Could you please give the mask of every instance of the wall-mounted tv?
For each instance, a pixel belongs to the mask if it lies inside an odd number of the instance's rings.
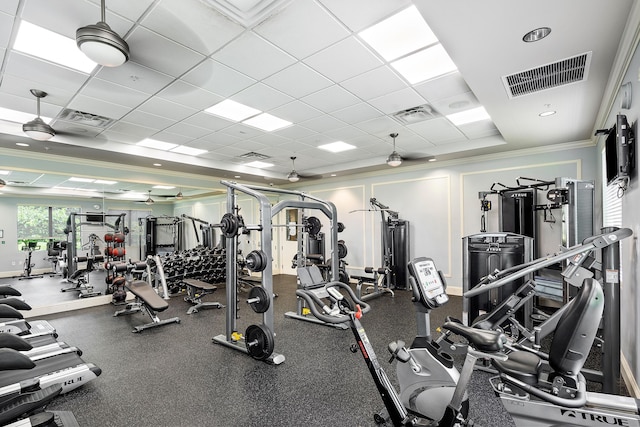
[[[616,123],[608,132],[605,145],[607,183],[610,184],[623,181],[627,181],[635,167],[634,132],[629,124],[625,115],[618,114],[616,118]]]

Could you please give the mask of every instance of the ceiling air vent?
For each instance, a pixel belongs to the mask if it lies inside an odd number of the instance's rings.
[[[583,54],[532,69],[526,70],[518,73],[503,77],[502,79],[508,94],[510,98],[521,96],[585,80],[587,76],[591,58],[591,51]]]
[[[415,107],[392,114],[392,116],[402,124],[410,124],[423,121],[429,120],[433,118],[440,116],[430,105],[426,104]]]
[[[114,122],[114,120],[106,117],[71,109],[65,109],[57,116],[57,120],[61,120],[66,122],[103,129],[106,128]]]
[[[239,156],[239,157],[244,159],[259,160],[263,160],[268,159],[271,157],[266,155],[265,155],[255,152],[249,152]]]

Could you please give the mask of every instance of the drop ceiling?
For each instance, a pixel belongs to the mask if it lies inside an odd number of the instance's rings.
[[[156,162],[163,171],[149,172],[141,187],[185,177],[208,177],[194,186],[204,192],[209,184],[226,178],[284,185],[295,155],[295,168],[304,180],[390,168],[384,162],[393,149],[390,133],[397,133],[396,150],[405,160],[404,165],[421,163],[429,158],[448,159],[577,142],[593,143],[593,129],[606,125],[600,122],[603,106],[611,95],[610,79],[617,55],[629,55],[617,49],[626,34],[635,34],[639,23],[626,24],[635,7],[634,0],[545,0],[513,7],[509,0],[423,1],[313,0],[242,2],[204,0],[106,0],[106,22],[129,43],[131,54],[130,62],[115,68],[97,66],[87,74],[13,50],[13,42],[22,19],[73,39],[76,29],[100,20],[99,0],[3,0],[0,4],[0,107],[35,115],[36,102],[29,90],[34,88],[48,92],[41,105],[42,115],[51,118],[58,135],[46,143],[29,140],[21,134],[21,123],[0,119],[0,168],[54,176],[51,182],[69,179],[65,172],[33,167],[33,158],[74,159],[70,164],[89,165],[96,161],[128,166],[102,171],[99,177],[138,182],[134,168],[153,170]],[[413,85],[362,39],[360,32],[414,4],[457,67],[457,71]],[[515,97],[505,87],[505,78],[582,55],[589,55],[585,78]],[[203,110],[228,98],[292,122],[290,126],[270,133],[209,114]],[[136,146],[145,138],[206,150],[205,155],[189,156]],[[446,115],[479,106],[484,106],[491,119],[456,127]],[[526,43],[521,39],[528,31],[544,26],[552,28],[551,35],[536,43]],[[266,156],[274,166],[263,170],[246,166],[248,152]],[[321,151],[317,146],[340,140],[358,148],[337,154]],[[553,116],[539,117],[546,108],[557,111]],[[30,147],[17,147],[16,142],[28,142]]]

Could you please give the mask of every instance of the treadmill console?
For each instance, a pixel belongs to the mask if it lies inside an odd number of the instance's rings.
[[[416,302],[419,301],[427,308],[436,308],[448,302],[448,296],[445,290],[445,285],[432,259],[423,257],[418,257],[409,262],[408,267],[410,275],[410,280]]]

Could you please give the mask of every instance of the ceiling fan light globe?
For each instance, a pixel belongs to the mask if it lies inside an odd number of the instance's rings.
[[[100,21],[98,23],[79,28],[76,32],[76,42],[79,49],[91,60],[101,65],[109,67],[117,67],[127,62],[130,56],[129,47],[127,43],[104,22]]]
[[[402,157],[395,151],[389,155],[389,156],[387,160],[387,164],[392,167],[396,167],[402,164]]]
[[[40,141],[46,141],[50,139],[56,135],[54,129],[43,121],[40,117],[36,117],[36,118],[22,125],[23,132],[29,136],[32,139]]]
[[[291,182],[296,182],[300,180],[300,177],[295,170],[288,174],[287,179]]]

